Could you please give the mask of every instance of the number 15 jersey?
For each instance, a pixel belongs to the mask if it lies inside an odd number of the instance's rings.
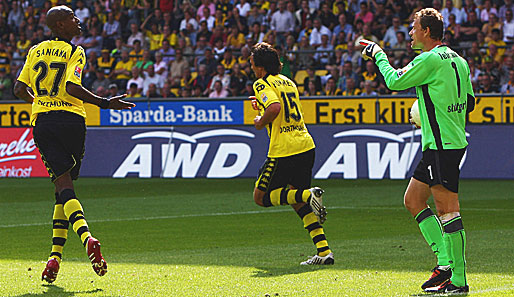
[[[53,39],[41,42],[30,49],[27,55],[26,61],[20,74],[17,80],[21,81],[30,87],[34,92],[35,98],[32,106],[31,125],[35,125],[37,114],[49,111],[62,110],[79,114],[85,118],[86,114],[83,101],[70,95],[66,91],[66,85],[67,81],[80,85],[86,59],[84,51],[82,47],[73,45],[69,41],[58,38]]]
[[[297,87],[290,79],[283,75],[267,75],[255,81],[253,86],[259,107],[259,112],[262,117],[265,110],[273,103],[280,103],[281,109],[277,117],[267,126],[268,134],[270,138],[268,157],[272,158],[285,157],[302,153],[314,148],[315,144],[304,123],[302,107],[299,98]]]

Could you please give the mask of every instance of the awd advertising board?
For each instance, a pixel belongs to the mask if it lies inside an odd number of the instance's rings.
[[[159,127],[137,128],[92,128],[88,130],[86,154],[80,176],[100,176],[120,178],[129,177],[138,177],[143,178],[156,177],[173,178],[177,177],[192,178],[198,177],[219,178],[254,177],[265,160],[268,147],[268,137],[265,131],[246,126],[232,127],[218,126],[214,127],[177,127],[173,129]],[[410,177],[421,156],[420,145],[420,130],[412,130],[411,125],[369,125],[365,126],[345,125],[312,125],[309,129],[317,145],[313,177],[318,179],[337,178],[402,179]],[[471,125],[467,129],[470,146],[462,163],[462,178],[499,178],[510,179],[514,178],[514,158],[512,152],[512,143],[514,139],[513,126],[483,125]]]

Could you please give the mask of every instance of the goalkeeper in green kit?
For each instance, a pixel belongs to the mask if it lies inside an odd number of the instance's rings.
[[[425,8],[416,13],[412,29],[409,33],[412,39],[412,49],[419,49],[423,52],[402,69],[395,69],[389,64],[387,56],[376,43],[365,40],[360,41],[364,47],[362,54],[365,59],[373,59],[384,77],[387,87],[393,90],[401,90],[416,87],[421,122],[422,140],[422,157],[410,181],[404,196],[404,204],[417,221],[422,234],[437,257],[437,264],[431,276],[421,287],[427,292],[442,293],[468,293],[469,288],[466,278],[466,266],[465,255],[466,237],[460,213],[458,196],[459,166],[467,146],[465,131],[465,121],[466,113],[474,109],[475,100],[470,79],[470,71],[466,61],[451,49],[442,44],[443,32],[443,16],[434,8]],[[428,205],[427,201],[432,194],[437,210],[437,217]]]

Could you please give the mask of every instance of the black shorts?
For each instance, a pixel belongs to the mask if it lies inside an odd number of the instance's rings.
[[[423,152],[422,158],[414,172],[413,177],[419,181],[427,184],[431,187],[438,184],[442,185],[449,190],[458,194],[458,187],[460,171],[459,166],[466,149],[440,150],[434,150],[428,149]]]
[[[255,184],[255,187],[262,191],[267,192],[278,188],[282,188],[290,185],[298,189],[306,189],[311,187],[312,169],[315,158],[315,149],[311,149],[311,150],[298,154],[286,157],[276,158],[268,158],[259,171],[259,175]]]
[[[33,130],[34,141],[40,152],[43,161],[52,180],[53,181],[62,175],[69,171],[73,181],[78,178],[82,160],[84,155],[86,130],[85,121],[83,117],[74,113],[63,111],[53,111],[39,114],[38,114],[35,126]]]

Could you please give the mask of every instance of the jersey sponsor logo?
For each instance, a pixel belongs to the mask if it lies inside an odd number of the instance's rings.
[[[280,127],[280,133],[287,133],[295,131],[302,131],[304,130],[304,126],[302,125],[290,125],[286,126]]]
[[[447,110],[448,114],[449,113],[455,112],[460,113],[467,110],[467,102],[463,102],[465,103],[457,103],[448,105]]]
[[[81,78],[82,70],[79,66],[77,66],[76,65],[74,74],[77,78]]]
[[[265,87],[264,85],[258,82],[255,83],[255,88],[257,92],[258,92],[262,91]]]
[[[46,101],[38,100],[37,104],[46,107],[72,107],[73,105],[71,103],[59,100]]]
[[[397,73],[398,78],[400,78],[402,76],[410,69],[414,66],[412,63],[410,63],[399,71]]]
[[[268,99],[268,98],[264,92],[261,96],[261,98],[264,104]]]

